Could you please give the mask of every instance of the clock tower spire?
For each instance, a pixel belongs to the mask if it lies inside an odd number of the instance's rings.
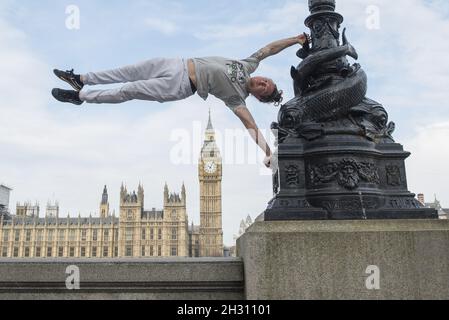
[[[219,257],[223,256],[223,242],[222,219],[222,198],[221,194],[222,174],[222,160],[220,152],[215,139],[215,131],[212,124],[211,112],[209,110],[209,119],[205,134],[205,140],[201,152],[199,162],[200,201],[200,256],[205,257]]]
[[[209,117],[208,124],[206,130],[206,142],[209,141],[215,141],[215,131],[212,123],[211,116],[211,110],[209,110]]]

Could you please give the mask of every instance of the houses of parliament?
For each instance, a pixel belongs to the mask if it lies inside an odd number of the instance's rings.
[[[145,191],[140,184],[136,191],[130,192],[123,184],[120,191],[120,208],[118,217],[111,213],[108,198],[108,191],[105,185],[99,207],[100,217],[81,218],[60,217],[58,203],[48,204],[44,217],[39,217],[39,206],[28,203],[16,205],[16,215],[0,214],[0,257],[7,258],[110,258],[133,257],[218,257],[223,256],[222,205],[222,162],[220,152],[215,141],[215,132],[209,115],[205,140],[201,151],[198,168],[200,191],[200,226],[189,224],[186,207],[187,193],[184,184],[180,194],[171,193],[166,184],[163,192],[164,206],[162,210],[144,210]]]

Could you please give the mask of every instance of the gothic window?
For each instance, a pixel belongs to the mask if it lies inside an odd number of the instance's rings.
[[[47,236],[47,240],[51,242],[52,241],[53,241],[54,234],[54,230],[48,230]]]
[[[85,257],[86,255],[86,248],[85,247],[81,247],[81,257]]]
[[[141,234],[141,238],[142,240],[146,240],[146,229],[144,228],[142,228]]]
[[[81,241],[86,241],[87,235],[87,230],[82,230],[81,235]]]
[[[58,250],[58,255],[59,257],[63,257],[64,255],[64,248],[63,247],[59,247]]]
[[[105,246],[103,249],[103,257],[108,257],[109,253],[109,249],[108,251],[109,248]]]
[[[114,256],[117,257],[118,257],[118,247],[114,247]]]
[[[19,248],[18,247],[14,247],[13,257],[14,255],[14,257],[18,257],[19,255]]]
[[[171,247],[171,256],[177,256],[177,247]]]
[[[132,210],[128,210],[127,213],[127,219],[132,220],[133,218],[133,211]]]
[[[65,239],[65,231],[63,230],[59,230],[59,232],[58,237],[59,241],[64,241]]]
[[[133,229],[131,228],[127,228],[125,231],[125,240],[128,241],[132,241],[133,239]]]
[[[97,241],[98,239],[98,231],[99,230],[95,229],[93,231],[93,241]]]
[[[154,228],[150,229],[150,240],[153,240],[154,238],[154,229],[152,229]]]
[[[16,230],[15,233],[15,240],[16,242],[20,241],[20,230]]]
[[[177,240],[177,228],[172,228],[172,232],[171,237],[172,240]]]
[[[35,252],[35,256],[37,257],[41,257],[41,248],[40,247],[36,247]]]
[[[69,237],[69,241],[76,241],[76,230],[70,230]]]
[[[74,247],[70,247],[69,251],[69,255],[70,257],[74,257],[75,255],[75,248]]]
[[[154,256],[154,247],[152,246],[150,246],[150,256]]]
[[[8,251],[8,247],[4,246],[2,249],[2,257],[7,257]]]
[[[43,241],[43,230],[37,230],[37,241]]]
[[[97,247],[92,247],[92,257],[97,257]]]
[[[158,229],[158,240],[162,240],[162,229]]]
[[[177,211],[176,210],[172,210],[171,214],[171,218],[174,220],[178,219],[177,218]]]
[[[31,248],[27,247],[25,249],[25,257],[30,257],[30,249]]]
[[[31,230],[27,230],[26,233],[26,240],[27,242],[31,241]]]
[[[162,247],[160,246],[158,246],[158,256],[162,256]]]
[[[52,247],[47,247],[47,257],[52,257]]]
[[[109,230],[104,230],[104,241],[109,241]]]
[[[146,254],[145,247],[146,246],[142,246],[141,249],[141,256],[144,257],[145,257]]]
[[[132,246],[126,246],[126,251],[125,255],[128,257],[131,257],[133,255],[132,250]]]
[[[6,242],[9,240],[9,230],[4,230],[3,233],[3,241]]]

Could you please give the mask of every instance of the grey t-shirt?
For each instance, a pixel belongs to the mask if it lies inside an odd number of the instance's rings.
[[[240,106],[246,106],[245,101],[249,94],[246,88],[247,82],[251,75],[257,68],[260,62],[257,58],[253,56],[243,60],[236,60],[219,57],[212,57],[196,58],[192,59],[196,69],[196,75],[198,95],[206,100],[209,93],[220,99],[233,111]]]

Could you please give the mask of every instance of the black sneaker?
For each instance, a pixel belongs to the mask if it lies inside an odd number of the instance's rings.
[[[76,105],[80,105],[84,102],[80,100],[78,91],[68,90],[58,89],[56,88],[52,90],[52,94],[55,99],[61,102],[67,103],[71,103]]]
[[[64,71],[56,69],[54,69],[54,74],[60,79],[66,82],[72,86],[76,91],[81,91],[84,86],[84,85],[81,80],[79,75],[74,74],[74,70],[73,69],[69,71]]]

